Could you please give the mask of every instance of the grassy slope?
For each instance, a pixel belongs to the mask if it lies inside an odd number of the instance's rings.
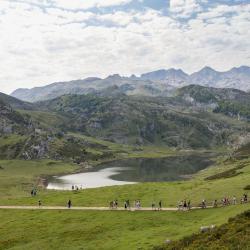
[[[214,209],[185,212],[128,212],[110,211],[106,212],[82,211],[8,211],[0,210],[0,249],[125,249],[150,249],[154,246],[160,245],[167,239],[175,240],[199,231],[200,226],[215,224],[220,225],[224,223],[231,217],[250,208],[250,204]],[[140,198],[143,206],[149,206],[153,199],[157,201],[162,198],[164,206],[175,206],[178,200],[189,197],[193,203],[197,203],[204,198],[208,200],[219,199],[225,196],[235,195],[239,197],[245,192],[244,187],[249,184],[250,170],[250,160],[246,159],[234,161],[226,161],[221,158],[217,165],[198,173],[193,180],[168,183],[145,183],[133,185],[118,186],[84,190],[77,192],[66,191],[62,192],[39,189],[38,196],[34,198],[30,198],[30,189],[37,184],[39,176],[53,175],[61,173],[67,173],[78,170],[78,166],[68,163],[45,161],[0,161],[0,205],[9,204],[37,204],[38,199],[42,200],[43,204],[65,205],[66,201],[71,198],[74,206],[81,205],[87,206],[96,205],[107,205],[108,201],[118,198],[121,203],[126,199],[134,200]],[[206,177],[220,173],[243,164],[245,167],[236,171],[243,173],[231,178],[216,179],[209,181],[203,181]]]
[[[125,249],[150,249],[155,245],[160,245],[167,239],[175,240],[192,233],[198,232],[200,226],[214,224],[219,225],[226,222],[228,217],[232,217],[250,207],[249,204],[243,206],[229,207],[211,210],[203,210],[188,212],[124,212],[114,211],[102,212],[80,211],[34,211],[0,210],[1,219],[0,224],[0,249],[57,249],[110,249]]]
[[[21,114],[25,114],[30,116],[32,120],[38,123],[41,128],[48,129],[56,129],[63,128],[63,124],[67,124],[69,121],[69,119],[58,114],[51,112],[36,111],[30,110],[18,110]]]
[[[10,161],[6,160],[2,160],[0,163],[1,168],[0,171],[0,191],[1,195],[0,196],[2,200],[0,204],[5,204],[4,200],[8,201],[10,199],[21,199],[29,194],[31,189],[34,185],[36,186],[39,182],[39,177],[42,176],[53,175],[61,173],[69,173],[74,171],[77,169],[75,165],[71,164],[64,163],[58,162],[55,164],[51,163],[54,161],[45,160],[41,161],[21,161],[16,160]]]
[[[214,229],[213,231],[204,233],[195,234],[191,236],[186,237],[182,240],[174,242],[170,244],[160,247],[155,247],[155,250],[163,250],[184,249],[188,250],[197,249],[205,249],[209,250],[222,249],[250,249],[250,210],[244,213],[239,215],[234,218],[229,219],[228,223]]]

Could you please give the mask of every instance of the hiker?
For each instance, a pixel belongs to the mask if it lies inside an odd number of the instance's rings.
[[[118,200],[115,200],[115,207],[117,210],[118,206]]]
[[[67,204],[69,209],[70,207],[71,209],[72,204],[71,200],[69,199]]]
[[[113,209],[113,201],[110,201],[109,206],[110,209]]]
[[[161,210],[162,208],[162,201],[160,200],[158,204],[159,205],[158,210]]]
[[[154,209],[155,211],[155,202],[152,202],[151,206],[153,211]]]
[[[217,199],[215,199],[213,203],[213,207],[216,208],[218,206]]]
[[[181,210],[183,207],[183,201],[180,201],[178,205],[178,210]]]
[[[237,201],[235,196],[233,196],[233,205],[236,205]]]
[[[192,209],[191,208],[191,201],[189,199],[187,206],[188,210]]]
[[[127,210],[127,201],[125,201],[124,204],[124,209]]]
[[[41,204],[41,200],[38,201],[38,206],[41,207],[42,203]]]
[[[72,185],[72,190],[74,190],[74,185]]]
[[[127,202],[127,208],[130,209],[130,201],[129,200],[125,201]]]
[[[243,195],[244,199],[245,204],[248,200],[247,195],[247,194],[245,194]]]
[[[187,210],[187,204],[186,200],[184,200],[183,209],[186,210]]]
[[[136,203],[136,208],[139,209],[140,209],[141,205],[140,200],[137,200]]]
[[[201,206],[203,209],[206,208],[206,200],[204,199],[203,198]]]
[[[33,192],[33,188],[31,191],[31,195],[32,197],[34,193]]]

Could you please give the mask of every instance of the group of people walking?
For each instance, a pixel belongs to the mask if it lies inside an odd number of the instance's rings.
[[[219,204],[218,200],[214,200],[211,207],[218,207],[219,205],[223,206],[232,205],[230,204],[235,205],[237,204],[237,199],[234,195],[231,199],[227,197],[222,198],[220,203]],[[189,200],[187,201],[186,199],[180,201],[177,206],[178,210],[190,210],[191,208],[191,201]],[[162,210],[162,200],[159,200],[158,205],[153,201],[151,205],[152,210]],[[117,209],[118,207],[118,201],[117,199],[112,201],[109,204],[109,208],[112,209]],[[245,193],[240,199],[240,204],[247,203],[248,201],[248,195]],[[126,210],[130,210],[131,208],[130,201],[125,199],[124,204],[124,209]],[[141,209],[141,201],[139,200],[135,200],[134,203],[134,209],[138,209],[137,210]],[[203,208],[203,209],[207,207],[207,203],[205,199],[203,199],[199,206],[199,207]],[[72,207],[72,201],[69,199],[67,203],[67,207],[70,208]],[[34,188],[31,192],[31,195],[34,196],[36,195],[36,191]],[[38,206],[41,207],[42,203],[40,199],[38,202]]]
[[[231,199],[227,197],[222,198],[220,203],[219,204],[218,200],[214,200],[210,206],[211,207],[218,207],[219,205],[223,206],[230,205],[235,205],[237,204],[237,200],[236,196],[233,196]],[[177,206],[178,210],[190,210],[191,208],[191,201],[186,199],[180,201]],[[162,200],[160,200],[157,205],[155,201],[152,202],[151,205],[152,210],[162,210]],[[109,208],[112,209],[117,209],[118,207],[118,200],[114,200],[109,203]],[[248,198],[247,194],[243,194],[242,199],[241,197],[240,202],[241,204],[246,203],[248,202]],[[139,200],[135,200],[134,203],[134,208],[136,209],[140,209],[141,207],[141,201]],[[199,207],[205,209],[203,208],[207,208],[207,202],[204,198],[198,206]],[[127,199],[124,203],[124,209],[126,210],[131,208],[130,205],[130,201],[128,200]]]
[[[227,206],[233,204],[231,205],[236,205],[238,201],[237,200],[236,196],[233,196],[231,199],[227,197],[225,197],[221,199],[221,203],[219,203],[223,206]],[[241,204],[246,203],[248,202],[248,198],[247,194],[242,194],[244,195],[240,198],[240,202]],[[218,205],[219,205],[217,200],[214,200],[213,205],[213,207],[218,207]]]
[[[190,200],[186,201],[188,200],[183,200],[179,202],[178,206],[178,210],[190,210],[191,208],[191,201]]]

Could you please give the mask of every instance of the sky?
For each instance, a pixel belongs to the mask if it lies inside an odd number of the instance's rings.
[[[250,0],[105,0],[0,0],[0,92],[9,93],[18,88],[31,88],[35,86],[42,86],[54,82],[85,78],[91,76],[104,77],[116,73],[125,76],[147,72],[159,69],[180,68],[189,73],[195,72],[206,66],[210,66],[219,71],[225,71],[233,67],[250,64]]]

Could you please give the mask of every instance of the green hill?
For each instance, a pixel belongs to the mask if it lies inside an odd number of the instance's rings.
[[[234,140],[234,136],[242,130],[249,126],[248,124],[238,124],[232,119],[224,119],[223,115],[219,116],[207,111],[187,110],[181,101],[171,98],[163,98],[135,97],[120,95],[111,97],[94,95],[66,95],[55,99],[38,104],[45,110],[48,110],[70,118],[70,122],[63,127],[67,130],[83,133],[83,134],[119,143],[142,145],[147,145],[152,144],[180,148],[209,148],[224,145]]]
[[[154,250],[167,250],[190,249],[205,249],[209,250],[209,249],[213,250],[218,249],[249,249],[250,245],[250,211],[247,211],[242,214],[230,219],[227,223],[209,232],[197,234],[192,236],[186,237],[182,240],[168,244],[164,246],[160,247],[155,247]]]
[[[27,102],[25,102],[13,97],[0,92],[0,101],[5,104],[10,106],[14,109],[18,109],[29,110],[35,109],[35,105]]]
[[[228,116],[235,117],[241,119],[250,120],[250,94],[246,92],[240,90],[234,89],[222,89],[207,87],[196,85],[191,85],[182,88],[177,91],[177,99],[181,99],[192,105],[201,107],[205,108],[210,108],[216,113],[222,113]]]
[[[104,91],[103,93],[84,95],[65,95],[52,100],[31,104],[0,93],[1,111],[0,132],[2,136],[0,146],[5,149],[0,157],[23,157],[27,159],[45,158],[60,159],[70,158],[76,161],[97,158],[101,155],[96,155],[96,145],[89,146],[81,137],[73,136],[68,136],[69,132],[120,144],[124,144],[136,146],[148,146],[169,147],[179,149],[199,149],[204,148],[209,149],[217,147],[231,147],[240,142],[239,138],[244,137],[250,132],[250,126],[246,119],[239,119],[222,111],[218,110],[222,101],[231,103],[236,102],[243,106],[246,110],[249,102],[249,94],[238,90],[209,88],[192,85],[179,89],[176,97],[150,97],[128,96],[120,93]],[[70,150],[74,145],[76,150]],[[8,137],[3,140],[3,136]]]

